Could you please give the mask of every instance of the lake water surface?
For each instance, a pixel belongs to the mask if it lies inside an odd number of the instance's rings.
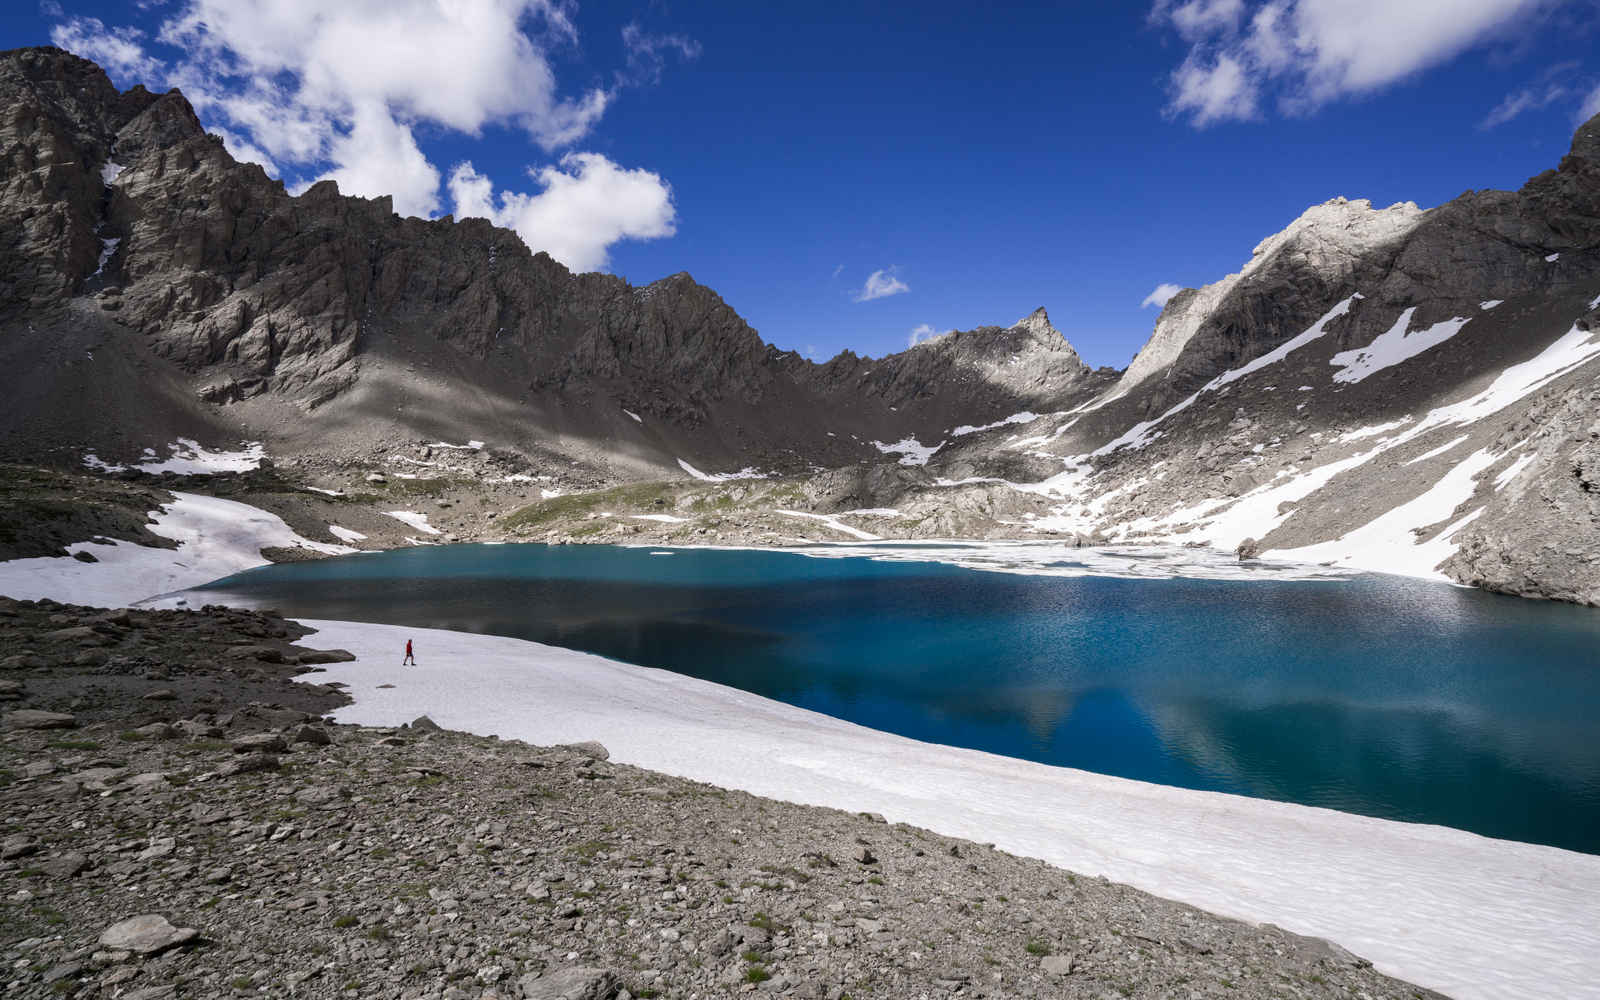
[[[610,546],[457,545],[400,550],[255,569],[195,591],[190,601],[274,605],[286,615],[411,625],[519,637],[700,677],[902,736],[1158,783],[1277,799],[1400,820],[1442,824],[1492,836],[1600,854],[1600,611],[1378,575],[1294,582],[1048,576],[972,570],[938,562],[809,557],[791,552],[713,549],[656,550]],[[449,665],[450,650],[423,648],[419,659]]]

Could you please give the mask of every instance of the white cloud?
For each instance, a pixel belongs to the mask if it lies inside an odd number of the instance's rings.
[[[1163,309],[1169,300],[1183,290],[1181,285],[1169,283],[1161,283],[1148,295],[1144,299],[1141,304],[1141,309],[1153,305]]]
[[[335,136],[329,148],[330,158],[339,165],[316,178],[336,180],[342,193],[372,196],[379,193],[392,195],[396,211],[403,215],[430,216],[439,209],[438,193],[440,173],[426,158],[419,148],[409,127],[397,121],[382,106],[367,104],[353,109],[349,131]]]
[[[132,83],[159,76],[163,68],[162,62],[146,55],[140,41],[145,33],[133,28],[107,29],[103,22],[95,18],[74,17],[64,24],[56,25],[51,32],[51,40],[57,46],[98,63],[111,75]]]
[[[1573,94],[1571,79],[1581,64],[1574,61],[1554,66],[1543,72],[1537,80],[1510,94],[1480,123],[1479,128],[1489,129],[1512,120],[1525,112],[1539,110]]]
[[[919,325],[910,332],[907,348],[914,347],[921,343],[946,333],[953,332],[949,330],[938,331],[932,325],[924,323]]]
[[[622,79],[625,83],[637,86],[650,86],[659,82],[665,60],[663,53],[670,50],[675,52],[686,61],[697,59],[701,52],[701,47],[697,41],[680,35],[653,35],[646,32],[636,23],[631,23],[622,30],[622,39],[627,52],[628,72]]]
[[[1151,15],[1152,23],[1173,28],[1190,47],[1185,59],[1171,77],[1170,115],[1187,115],[1196,126],[1259,117],[1262,103],[1273,93],[1281,112],[1302,115],[1343,97],[1373,92],[1452,58],[1475,45],[1498,40],[1518,29],[1530,16],[1556,5],[1562,0],[1269,0],[1247,4],[1244,0],[1157,0]]]
[[[534,195],[502,191],[497,202],[490,179],[476,172],[469,161],[453,169],[448,184],[458,217],[481,217],[515,230],[534,252],[543,250],[576,272],[601,269],[608,261],[607,247],[623,238],[647,239],[674,235],[676,216],[670,187],[659,175],[642,169],[626,170],[598,153],[569,153],[561,159],[561,168],[547,167],[529,174],[544,190]]]
[[[853,301],[863,302],[911,291],[908,285],[893,276],[894,268],[872,272],[867,279],[862,288],[852,295]]]
[[[281,171],[270,156],[248,139],[225,127],[210,125],[209,131],[222,137],[229,153],[236,161],[259,164],[269,176],[281,176]]]
[[[1600,113],[1600,86],[1597,86],[1585,99],[1579,111],[1579,121],[1586,121],[1595,115]]]
[[[230,94],[241,84],[256,95],[287,99],[299,111],[347,120],[356,107],[382,107],[404,121],[428,120],[473,135],[487,123],[509,123],[520,127],[549,150],[580,139],[603,111],[608,95],[597,89],[577,99],[561,98],[543,48],[523,30],[524,22],[541,26],[542,41],[558,42],[575,37],[563,11],[549,0],[348,0],[331,5],[319,0],[192,0],[182,13],[164,24],[160,40],[186,49],[198,80]]]

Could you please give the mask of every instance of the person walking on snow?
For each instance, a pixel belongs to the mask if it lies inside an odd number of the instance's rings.
[[[412,640],[408,639],[406,643],[405,654],[402,665],[417,665],[413,653],[413,645]]]

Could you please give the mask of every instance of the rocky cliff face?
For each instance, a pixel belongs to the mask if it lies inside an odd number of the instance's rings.
[[[295,196],[207,134],[180,93],[118,92],[94,64],[46,47],[0,53],[0,455],[15,460],[126,462],[185,437],[215,448],[257,440],[280,465],[328,476],[352,462],[424,464],[466,477],[548,476],[567,489],[717,476],[789,477],[799,485],[783,495],[813,512],[895,508],[873,531],[895,538],[950,534],[1180,542],[1358,566],[1434,572],[1495,589],[1600,604],[1600,514],[1595,498],[1600,280],[1600,120],[1581,127],[1568,157],[1517,192],[1474,191],[1436,209],[1332,199],[1263,242],[1240,272],[1170,300],[1150,341],[1126,371],[1089,370],[1041,310],[1013,325],[949,333],[882,360],[842,355],[820,365],[767,345],[718,295],[681,273],[639,288],[608,274],[575,274],[484,220],[399,218],[388,200],[345,197],[328,181]],[[472,441],[482,448],[435,453],[438,445]]]
[[[885,426],[909,433],[918,408],[957,424],[988,419],[1029,402],[1060,395],[1082,376],[1083,364],[1040,313],[1017,327],[953,335],[880,363],[846,355],[823,367],[771,348],[719,297],[682,273],[638,289],[606,273],[576,275],[485,220],[402,220],[387,199],[348,198],[327,181],[294,198],[253,164],[239,164],[203,129],[181,94],[118,93],[96,66],[56,49],[29,49],[0,55],[0,100],[6,107],[3,218],[7,220],[0,317],[20,358],[81,341],[85,356],[108,343],[147,374],[160,358],[159,386],[84,381],[85,371],[49,372],[56,396],[111,394],[132,404],[121,441],[78,427],[30,422],[5,443],[14,457],[72,445],[123,455],[179,433],[264,437],[284,454],[354,451],[425,437],[499,437],[498,445],[533,462],[561,457],[610,475],[681,474],[677,458],[717,468],[752,466],[784,472],[883,456],[867,442]],[[830,397],[850,397],[846,414]]]

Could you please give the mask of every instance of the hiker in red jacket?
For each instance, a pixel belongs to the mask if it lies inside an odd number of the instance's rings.
[[[417,665],[413,653],[413,647],[412,640],[408,639],[406,642],[405,655],[402,665]]]

